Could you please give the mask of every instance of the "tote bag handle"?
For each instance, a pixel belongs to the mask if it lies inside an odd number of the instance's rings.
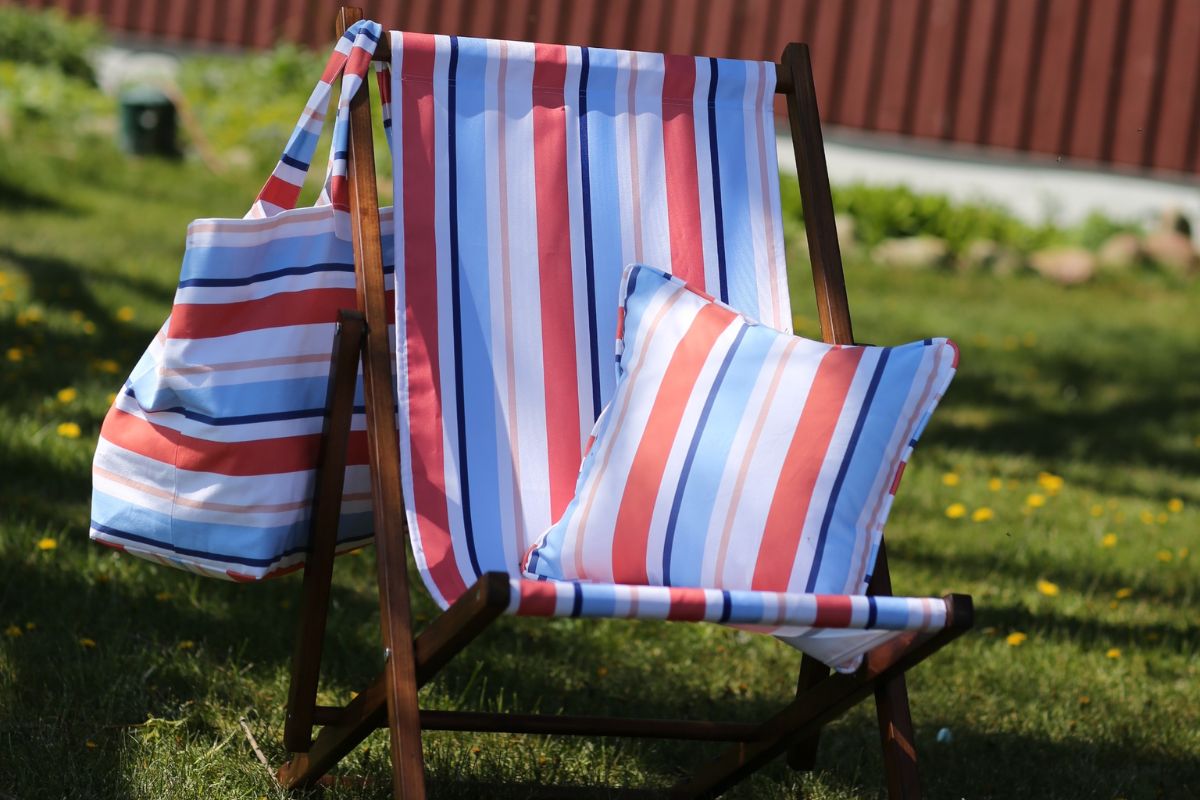
[[[348,210],[348,198],[346,181],[349,134],[349,103],[365,79],[378,41],[384,32],[377,22],[362,20],[351,25],[339,40],[307,102],[276,166],[245,218],[266,218],[294,208],[310,166],[323,125],[333,84],[340,73],[342,80],[325,183],[316,205],[332,205],[335,209]],[[385,129],[390,135],[390,70],[380,64],[377,73],[383,108]]]

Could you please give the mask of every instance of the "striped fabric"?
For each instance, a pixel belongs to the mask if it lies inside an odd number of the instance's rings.
[[[772,64],[392,32],[397,239],[398,372],[403,486],[413,546],[422,577],[436,600],[445,607],[488,570],[520,575],[519,563],[532,542],[561,515],[571,500],[587,435],[616,386],[611,354],[622,270],[632,261],[659,264],[776,328],[790,329],[773,120],[774,69]]]
[[[191,223],[172,313],[124,385],[103,424],[94,462],[91,537],[99,542],[170,565],[234,580],[253,580],[296,568],[303,560],[337,309],[356,307],[353,256],[345,197],[346,110],[350,94],[360,85],[381,30],[375,23],[358,23],[339,42],[278,166],[245,220],[203,219]],[[352,424],[338,548],[364,543],[372,528],[364,424],[360,406]],[[293,209],[315,147],[331,82],[345,68],[325,203],[312,208]],[[391,256],[391,211],[382,211],[384,253]]]
[[[890,506],[909,454],[955,372],[958,351],[947,339],[930,339],[894,348],[827,345],[784,334],[750,320],[675,277],[650,267],[632,266],[625,279],[616,393],[595,431],[595,441],[584,460],[573,499],[561,519],[545,533],[526,558],[526,573],[532,578],[812,594],[859,595],[865,593]]]

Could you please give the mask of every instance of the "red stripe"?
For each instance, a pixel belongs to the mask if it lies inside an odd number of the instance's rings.
[[[814,489],[851,384],[863,352],[862,348],[838,348],[830,351],[822,358],[788,449],[774,493],[758,555],[752,586],[753,590],[786,592]]]
[[[104,438],[122,448],[180,469],[231,476],[256,476],[315,469],[320,435],[314,434],[237,442],[211,441],[187,435],[114,408],[110,408],[100,432]],[[347,465],[362,465],[367,463],[365,431],[352,431],[348,442]]]
[[[332,84],[341,72],[343,67],[347,60],[347,55],[335,50],[331,55],[321,76],[321,81],[328,84]]]
[[[959,362],[960,352],[957,344],[948,338],[945,343],[952,348],[953,354],[952,362],[951,366],[953,369],[957,369]]]
[[[345,68],[345,72],[361,77],[365,77],[371,61],[372,54],[360,47],[354,46],[351,50]]]
[[[901,461],[895,474],[893,482],[889,490],[889,493],[894,496],[896,494],[906,467],[906,462]]]
[[[813,627],[845,628],[849,626],[852,616],[852,603],[849,596],[839,595],[816,595],[817,608]]]
[[[553,616],[557,605],[557,593],[554,585],[550,582],[525,580],[521,582],[520,591],[520,600],[517,613],[522,616]]]
[[[295,207],[300,191],[300,187],[284,180],[275,175],[271,175],[259,193],[258,199],[265,201],[284,209],[291,209]]]
[[[551,519],[559,519],[572,498],[582,456],[577,371],[568,192],[566,124],[563,89],[566,76],[566,50],[565,46],[537,44],[535,51],[533,87],[534,166],[542,335]]]
[[[386,105],[391,103],[391,91],[390,70],[384,69],[376,73],[377,84],[380,95],[381,104]]]
[[[423,552],[429,574],[445,600],[451,603],[467,590],[453,554],[445,478],[444,429],[438,349],[439,340],[435,224],[435,113],[432,81],[437,43],[432,35],[403,33],[402,104],[402,195],[406,331],[408,355],[408,384],[413,485],[413,505]]]
[[[696,381],[718,337],[735,320],[735,314],[720,306],[706,304],[696,316],[669,361],[628,474],[615,525],[612,548],[614,583],[647,584],[646,551],[653,508],[662,483],[665,466],[678,432],[680,422]]]
[[[297,325],[331,323],[336,321],[339,309],[353,309],[357,307],[357,298],[355,289],[310,289],[297,292],[282,292],[259,299],[229,303],[181,303],[174,306],[167,335],[173,339],[199,339],[231,335],[249,331]],[[394,323],[394,293],[389,290],[387,305],[390,323]]]
[[[670,606],[667,619],[671,620],[700,621],[704,619],[707,608],[707,602],[704,590],[697,588],[672,588],[670,592]]]
[[[673,274],[701,289],[705,287],[703,247],[703,232],[701,227],[693,94],[696,80],[696,66],[694,57],[666,55],[664,59],[665,69],[663,88],[663,131],[668,217]]]

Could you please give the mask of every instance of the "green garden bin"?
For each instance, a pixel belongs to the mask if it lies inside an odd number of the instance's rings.
[[[122,92],[119,98],[121,124],[120,133],[121,146],[126,152],[136,155],[174,156],[178,154],[176,139],[177,121],[176,108],[168,96],[158,89],[143,86],[128,89]]]

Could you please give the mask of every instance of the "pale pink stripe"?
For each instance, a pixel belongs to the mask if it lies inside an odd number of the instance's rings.
[[[650,325],[636,362],[630,369],[617,417],[614,421],[614,430],[620,430],[624,425],[630,407],[636,381],[641,371],[660,323],[678,300],[688,294],[683,285],[677,285],[670,296],[665,300]],[[580,511],[577,526],[574,559],[576,577],[582,580],[586,578],[583,562],[583,545],[589,517],[599,486],[607,472],[610,459],[614,449],[615,436],[609,438],[600,466],[594,473],[585,501]]]
[[[497,79],[497,138],[499,202],[499,222],[504,315],[503,313],[507,402],[507,415],[508,439],[511,446],[512,492],[515,544],[514,551],[519,559],[525,551],[525,523],[521,494],[520,445],[515,378],[515,360],[512,282],[510,254],[510,218],[509,214],[506,136],[506,88],[508,43],[501,40]]]
[[[770,180],[779,180],[777,175],[768,175],[765,147],[767,141],[764,130],[764,104],[766,80],[766,65],[760,61],[757,66],[759,80],[754,114],[756,122],[758,160],[761,196],[762,200],[769,268],[768,275],[771,297],[771,305],[775,318],[774,326],[778,328],[786,328],[786,321],[780,303],[778,288],[779,271],[775,243],[775,222],[770,201]],[[774,147],[774,136],[770,141]]]
[[[641,199],[639,173],[636,101],[637,69],[638,52],[630,52],[630,75],[628,93],[628,121],[631,194],[635,258],[635,262],[643,263],[643,241]]]
[[[722,578],[734,521],[748,474],[749,466],[756,449],[790,356],[799,340],[793,338],[788,342],[778,360],[767,392],[761,405],[737,474],[721,537],[715,566],[714,583],[717,587],[722,586]]]
[[[233,362],[199,365],[174,369],[159,367],[159,374],[163,376],[179,376],[226,371],[231,371],[309,363],[326,362],[330,360],[330,353],[316,353]]]

